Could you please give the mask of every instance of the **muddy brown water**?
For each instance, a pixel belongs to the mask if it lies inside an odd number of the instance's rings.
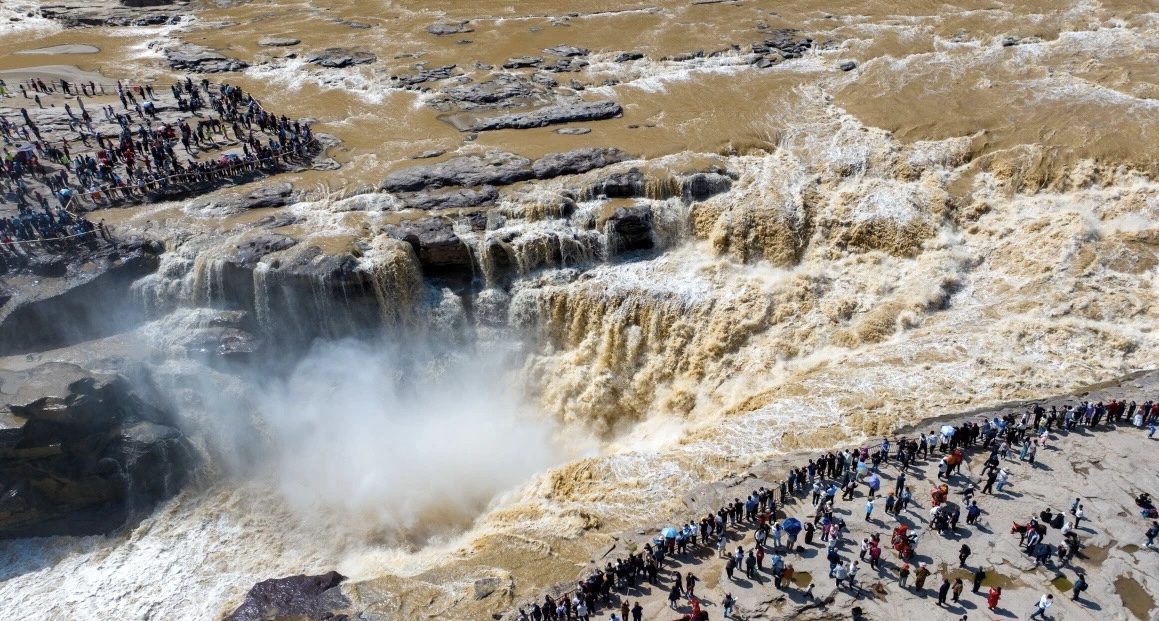
[[[1125,607],[1138,619],[1145,621],[1150,618],[1150,611],[1155,608],[1154,598],[1133,578],[1128,575],[1124,575],[1117,578],[1114,583],[1115,590],[1121,599]]]

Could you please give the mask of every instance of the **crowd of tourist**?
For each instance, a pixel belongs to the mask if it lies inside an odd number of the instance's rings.
[[[152,193],[219,181],[277,168],[288,160],[308,155],[316,143],[309,123],[274,115],[238,86],[186,79],[169,87],[173,105],[184,117],[162,121],[157,110],[162,97],[149,85],[115,85],[122,110],[104,104],[97,112],[105,120],[105,132],[95,125],[91,111],[85,107],[85,98],[104,94],[104,85],[30,79],[18,85],[21,94],[43,108],[42,95],[59,94],[67,97],[63,109],[68,118],[69,131],[46,137],[25,106],[16,120],[0,114],[0,135],[4,142],[0,172],[0,203],[15,204],[17,213],[0,221],[0,242],[8,247],[89,233],[108,236],[76,213],[116,202],[141,200]],[[197,157],[231,144],[242,151],[201,159]],[[0,95],[20,99],[0,80]]]
[[[694,590],[699,580],[691,571],[678,571],[683,564],[714,550],[723,559],[726,580],[737,581],[737,573],[759,584],[768,575],[776,589],[791,589],[797,572],[792,561],[807,549],[823,545],[832,581],[837,589],[857,591],[861,562],[880,572],[883,541],[875,534],[861,540],[859,560],[846,560],[842,553],[849,525],[835,510],[836,503],[850,501],[864,488],[865,520],[871,522],[881,486],[880,469],[887,464],[895,464],[894,489],[885,496],[885,513],[897,516],[914,500],[907,473],[916,463],[937,463],[937,485],[931,492],[928,524],[931,532],[958,531],[962,506],[951,501],[947,481],[959,474],[969,452],[979,451],[986,455],[981,472],[986,482],[980,490],[971,477],[959,476],[967,529],[976,525],[982,512],[975,497],[999,491],[1011,475],[1001,464],[1006,460],[1034,461],[1036,448],[1045,446],[1054,430],[1094,429],[1114,429],[1124,423],[1154,435],[1159,418],[1159,402],[1083,403],[1065,408],[1036,406],[1020,415],[1011,414],[977,422],[967,421],[872,446],[828,452],[791,468],[776,486],[755,488],[745,499],[735,498],[712,512],[665,530],[642,549],[605,563],[562,596],[528,604],[517,612],[518,621],[568,620],[587,621],[606,609],[613,621],[641,621],[645,609],[629,596],[639,582],[662,587],[673,610],[683,599],[690,610],[678,618],[691,621],[709,618]],[[1054,563],[1057,568],[1069,563],[1083,545],[1076,530],[1085,515],[1082,500],[1075,498],[1068,515],[1049,508],[1012,528],[1025,552],[1038,563]],[[898,555],[897,582],[902,589],[921,593],[932,573],[925,561],[909,566],[919,539],[905,523],[896,528],[888,543]],[[965,587],[963,580],[944,576],[937,590],[937,606],[958,601]],[[786,505],[807,503],[814,513],[811,519],[784,518]],[[1145,493],[1135,500],[1147,519],[1159,517],[1154,505]],[[726,586],[720,604],[724,617],[731,617],[737,601]],[[995,610],[1002,596],[1001,586],[992,586],[986,594],[988,609]],[[988,573],[980,565],[974,568],[972,592],[978,594]],[[1089,585],[1081,573],[1072,586],[1072,597],[1078,600]],[[797,586],[806,600],[815,601],[815,579]],[[1145,535],[1149,548],[1159,536],[1159,522],[1149,522]],[[731,542],[744,539],[744,529],[753,531],[753,545],[730,550]],[[1053,595],[1045,594],[1032,614],[1040,617],[1053,602]],[[973,551],[963,543],[956,554],[963,569]],[[1045,541],[1048,526],[1061,532],[1058,545]]]

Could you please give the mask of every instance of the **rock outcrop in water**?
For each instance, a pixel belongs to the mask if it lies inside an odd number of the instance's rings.
[[[180,14],[187,10],[188,4],[184,2],[178,3],[171,0],[51,0],[40,5],[41,13],[46,17],[58,20],[68,26],[142,26],[174,23],[180,19]]]
[[[527,112],[513,113],[476,121],[473,125],[461,130],[479,132],[506,129],[526,129],[571,122],[586,122],[614,118],[622,115],[623,111],[622,107],[614,101],[595,101],[558,104]]]
[[[389,192],[419,192],[451,186],[475,187],[488,185],[497,186],[509,185],[534,178],[546,179],[569,174],[577,174],[627,160],[629,156],[618,149],[610,148],[585,148],[557,154],[548,154],[534,162],[521,156],[504,152],[490,152],[486,154],[455,157],[444,162],[407,168],[388,175],[381,184],[382,189]]]
[[[301,575],[263,581],[254,586],[247,595],[243,604],[226,617],[223,621],[263,621],[284,619],[341,621],[347,619],[347,615],[335,615],[334,611],[349,607],[350,601],[341,594],[339,586],[347,578],[336,572],[332,571],[325,574],[313,576]]]
[[[371,64],[377,62],[377,55],[365,50],[344,48],[329,48],[308,56],[307,62],[328,68],[342,68],[356,65]]]
[[[228,57],[203,46],[187,43],[165,50],[165,56],[170,67],[176,70],[182,71],[206,73],[217,73],[242,71],[248,67],[248,63]]]
[[[24,371],[0,371],[0,416],[9,427],[0,430],[0,537],[63,535],[88,535],[109,532],[182,488],[193,461],[193,454],[180,431],[172,426],[169,414],[139,397],[123,377],[89,372],[71,364],[49,363]]]

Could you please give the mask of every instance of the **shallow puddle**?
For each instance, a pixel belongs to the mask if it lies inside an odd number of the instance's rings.
[[[809,572],[795,572],[792,578],[791,582],[795,585],[801,588],[805,588],[812,582],[812,574]]]
[[[1129,576],[1124,575],[1116,578],[1114,582],[1115,590],[1119,595],[1125,607],[1137,618],[1145,621],[1149,618],[1150,612],[1155,606],[1154,599],[1137,581]]]
[[[1003,589],[1008,589],[1015,585],[1016,581],[1010,577],[993,571],[987,571],[987,576],[982,582],[983,586],[990,587],[999,587]]]

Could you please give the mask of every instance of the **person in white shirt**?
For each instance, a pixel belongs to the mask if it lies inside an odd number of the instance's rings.
[[[1053,595],[1049,594],[1044,594],[1040,599],[1035,610],[1028,619],[1033,619],[1037,616],[1045,617],[1045,612],[1053,603]]]

